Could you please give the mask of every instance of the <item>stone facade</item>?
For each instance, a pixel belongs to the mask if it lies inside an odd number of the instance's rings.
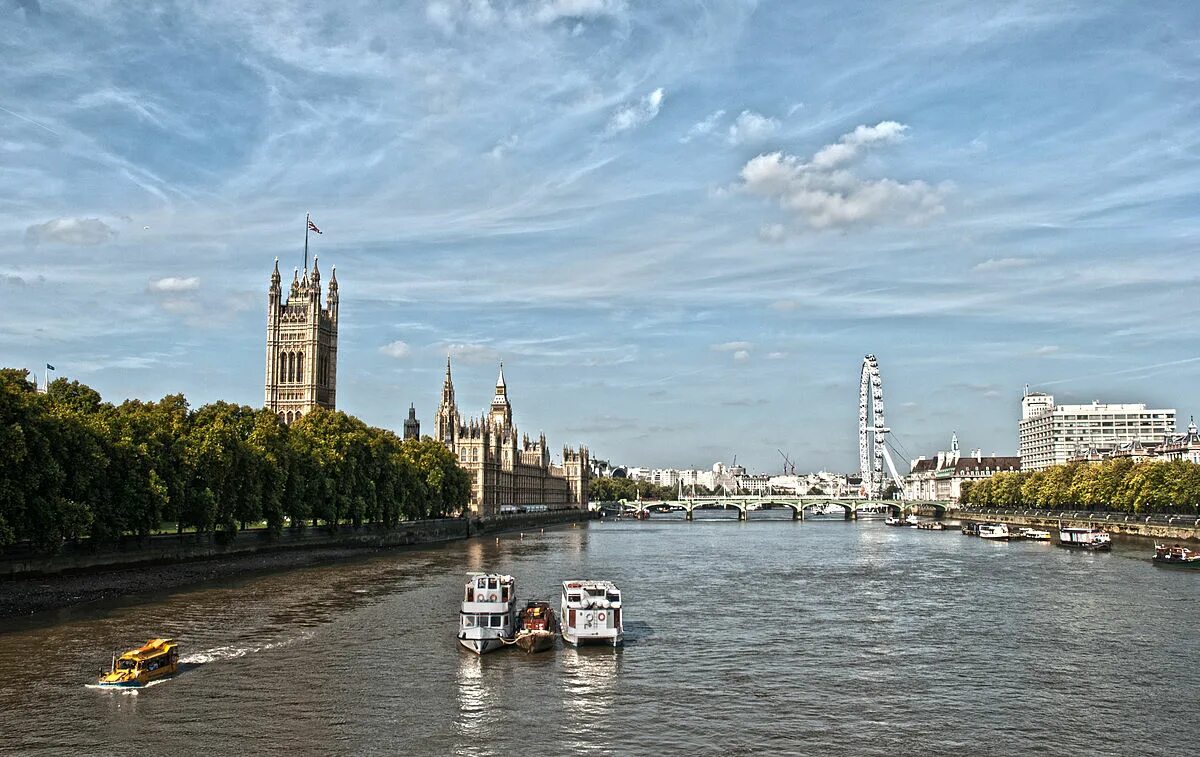
[[[497,514],[503,506],[544,505],[550,508],[574,507],[586,509],[588,501],[588,485],[591,473],[588,449],[584,447],[574,450],[564,447],[561,465],[553,465],[544,433],[535,442],[520,434],[514,424],[502,364],[490,408],[484,416],[465,420],[461,417],[456,403],[450,362],[447,358],[446,374],[435,422],[435,437],[453,451],[472,480],[470,512],[477,517]]]
[[[322,291],[320,272],[315,257],[311,271],[306,270],[302,278],[297,268],[286,301],[282,297],[280,272],[276,258],[268,295],[268,314],[265,371],[265,406],[273,411],[286,423],[290,423],[317,407],[334,409],[336,402],[336,374],[339,294],[335,267],[331,274],[324,306],[321,301]]]
[[[932,458],[919,457],[910,462],[910,472],[903,480],[902,498],[909,501],[944,501],[959,502],[962,485],[967,482],[990,478],[994,473],[1021,470],[1021,458],[1016,456],[983,456],[981,450],[974,450],[967,456],[961,455],[957,435],[952,435],[950,452],[940,451]]]

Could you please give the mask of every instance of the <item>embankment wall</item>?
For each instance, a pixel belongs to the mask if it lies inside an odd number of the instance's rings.
[[[289,528],[274,536],[263,530],[247,530],[227,535],[203,534],[163,535],[123,540],[120,544],[95,549],[86,544],[68,545],[57,555],[45,555],[27,551],[0,555],[0,579],[83,573],[157,564],[168,564],[291,550],[398,547],[452,541],[480,535],[588,520],[593,515],[586,510],[556,510],[544,512],[504,515],[483,519],[441,519],[403,522],[394,528],[368,526],[358,527],[344,526],[333,532],[323,528]]]
[[[951,511],[946,517],[970,521],[998,523],[1047,529],[1057,529],[1061,523],[1073,526],[1085,526],[1091,524],[1101,527],[1113,534],[1151,538],[1170,541],[1200,540],[1200,530],[1193,520],[1182,520],[1174,524],[1151,523],[1090,517],[1074,517],[1067,514],[1035,515],[1000,512],[981,513],[977,512],[959,512]]]

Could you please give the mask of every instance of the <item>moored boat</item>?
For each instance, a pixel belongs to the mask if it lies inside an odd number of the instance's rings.
[[[1045,530],[1036,529],[1028,527],[1023,527],[1018,530],[1018,537],[1027,540],[1050,542],[1052,537],[1050,532]]]
[[[945,529],[945,525],[939,521],[925,521],[917,524],[917,528],[921,530],[933,530],[940,531]]]
[[[102,687],[113,687],[130,688],[143,686],[153,681],[173,675],[178,671],[179,656],[177,643],[171,639],[156,638],[149,641],[141,647],[118,656],[114,654],[110,670],[99,675],[98,685]]]
[[[1087,527],[1060,527],[1058,543],[1060,546],[1090,550],[1111,550],[1111,537],[1105,530],[1089,526]]]
[[[978,529],[978,536],[984,539],[997,540],[1008,540],[1011,535],[1007,524],[981,524]]]
[[[961,531],[963,535],[974,536],[978,536],[981,524],[977,522],[964,521],[961,525]]]
[[[511,576],[498,574],[470,573],[466,583],[460,613],[458,640],[463,647],[477,654],[482,654],[499,649],[507,642],[511,642],[516,632],[515,593],[515,579]]]
[[[1155,553],[1152,559],[1156,564],[1200,568],[1200,552],[1178,544],[1173,545],[1155,544]]]
[[[529,601],[520,614],[519,627],[515,639],[517,645],[527,653],[535,653],[549,650],[553,647],[557,633],[557,623],[554,611],[550,603],[541,601]]]
[[[623,633],[621,592],[612,581],[598,580],[576,580],[563,582],[559,618],[561,631],[564,641],[573,645],[590,644],[609,644],[617,646],[623,643]]]

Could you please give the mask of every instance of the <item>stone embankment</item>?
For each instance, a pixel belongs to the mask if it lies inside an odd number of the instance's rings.
[[[333,534],[324,529],[288,529],[272,539],[265,531],[245,530],[225,539],[196,534],[157,536],[129,542],[113,548],[91,551],[81,546],[53,556],[26,554],[0,556],[0,618],[19,616],[81,603],[135,594],[150,587],[162,591],[208,581],[236,578],[258,572],[286,570],[359,557],[373,550],[449,542],[487,534],[525,530],[589,520],[597,515],[581,510],[558,510],[545,512],[512,514],[483,519],[443,519],[402,523],[394,529],[344,527]]]
[[[1072,526],[1096,525],[1114,534],[1142,537],[1168,541],[1200,540],[1200,523],[1198,519],[1182,516],[1169,519],[1102,513],[1060,513],[1045,511],[1016,510],[1010,511],[989,509],[985,511],[951,511],[946,517],[978,522],[1001,523],[1045,529],[1057,529],[1062,524]]]

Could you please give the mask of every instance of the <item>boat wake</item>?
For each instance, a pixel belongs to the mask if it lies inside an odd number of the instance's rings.
[[[90,689],[107,691],[116,694],[121,694],[135,696],[143,689],[147,689],[172,680],[174,676],[170,677],[157,679],[135,687],[106,686],[97,684],[84,684],[85,688]]]
[[[193,667],[210,663],[236,659],[248,655],[288,646],[298,641],[309,639],[313,635],[310,631],[294,637],[273,642],[249,646],[226,645],[192,653],[181,657],[180,664],[189,667]]]

